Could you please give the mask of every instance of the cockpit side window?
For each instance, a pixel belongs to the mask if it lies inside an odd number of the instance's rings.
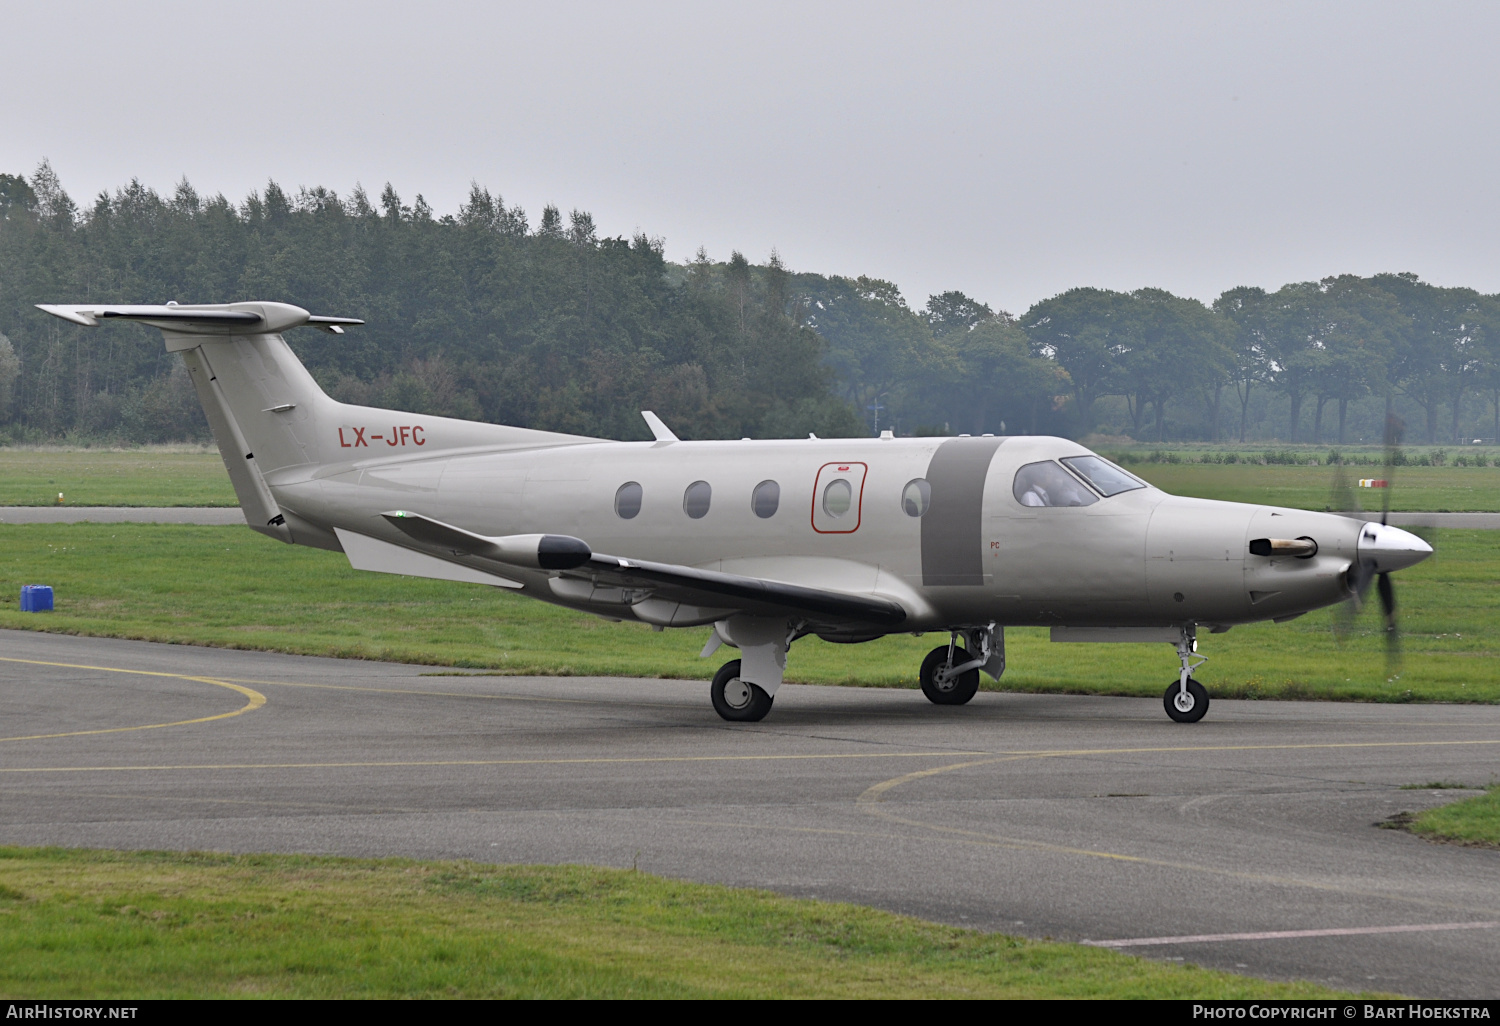
[[[1055,462],[1046,461],[1025,465],[1017,471],[1013,486],[1013,494],[1020,505],[1032,507],[1067,507],[1086,506],[1098,501],[1097,496]]]
[[[1123,492],[1147,487],[1144,483],[1119,467],[1100,457],[1093,455],[1063,458],[1062,462],[1086,480],[1106,498]]]

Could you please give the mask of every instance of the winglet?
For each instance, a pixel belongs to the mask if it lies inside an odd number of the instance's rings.
[[[640,411],[657,442],[675,442],[680,440],[653,411]]]

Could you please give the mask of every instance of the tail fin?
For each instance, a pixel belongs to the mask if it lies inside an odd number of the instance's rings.
[[[182,353],[249,526],[288,543],[296,540],[265,476],[292,467],[352,461],[378,455],[422,454],[455,448],[529,446],[589,441],[575,436],[352,406],[337,402],[324,393],[281,336],[283,331],[306,325],[341,334],[344,327],[364,323],[356,319],[311,316],[306,310],[286,304],[260,302],[194,306],[38,305],[40,309],[77,324],[94,327],[103,319],[133,319],[161,329],[168,351]]]

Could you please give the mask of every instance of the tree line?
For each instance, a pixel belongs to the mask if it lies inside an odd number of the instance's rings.
[[[363,317],[367,326],[339,337],[295,331],[289,340],[328,392],[347,401],[608,437],[646,437],[637,410],[654,408],[684,437],[768,437],[1006,432],[1224,440],[1355,441],[1392,410],[1413,420],[1430,442],[1464,441],[1491,412],[1500,421],[1500,300],[1468,289],[1438,288],[1408,274],[1336,277],[1267,290],[1234,288],[1210,305],[1152,288],[1125,293],[1081,287],[1043,301],[1017,317],[956,291],[935,295],[917,310],[888,281],[791,272],[775,254],[755,265],[740,254],[671,264],[659,238],[601,238],[589,212],[546,206],[537,221],[476,184],[457,212],[438,216],[420,194],[409,204],[388,184],[373,200],[361,187],[342,197],[321,187],[290,192],[272,183],[238,203],[199,195],[185,179],[166,197],[136,181],[79,206],[45,162],[29,176],[0,174],[0,439],[162,441],[206,437],[206,427],[179,361],[138,325],[79,329],[35,311],[36,302],[218,302],[276,298],[322,313]]]

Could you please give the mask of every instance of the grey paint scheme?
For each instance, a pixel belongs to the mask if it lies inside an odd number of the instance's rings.
[[[931,505],[921,520],[922,579],[924,586],[983,586],[986,575],[983,557],[984,495],[990,466],[996,451],[1006,439],[993,437],[959,437],[943,442],[934,453],[925,475],[931,488]]]
[[[740,612],[763,622],[769,612],[677,588],[660,598],[653,588],[490,564],[471,555],[418,544],[380,516],[404,509],[486,536],[538,533],[576,535],[595,552],[893,601],[906,610],[903,632],[980,625],[1130,626],[1227,625],[1288,616],[1346,599],[1345,572],[1354,557],[1360,522],[1336,515],[1173,497],[1149,486],[1076,508],[1024,508],[1011,493],[1012,476],[1023,464],[1090,452],[1061,437],[619,442],[345,405],[323,394],[279,333],[307,322],[306,310],[261,302],[212,309],[256,311],[265,330],[252,334],[160,322],[170,350],[183,353],[251,527],[286,542],[341,549],[335,528],[516,581],[525,595],[604,616],[673,626],[719,622]],[[819,468],[836,461],[867,463],[857,531],[831,534],[814,530],[814,486]],[[1315,537],[1320,551],[1311,559],[1248,557],[1249,537]],[[886,630],[833,617],[816,620],[789,611],[782,624],[830,636],[868,637]],[[926,476],[933,487],[932,508],[921,520],[904,514],[900,496],[907,481]],[[624,521],[613,512],[614,491],[625,481],[639,481],[645,493],[639,516]],[[685,516],[682,491],[697,479],[713,485],[712,508],[701,520]],[[765,478],[781,484],[780,509],[765,520],[751,510],[750,492]],[[422,442],[391,444],[389,428],[420,425]]]

